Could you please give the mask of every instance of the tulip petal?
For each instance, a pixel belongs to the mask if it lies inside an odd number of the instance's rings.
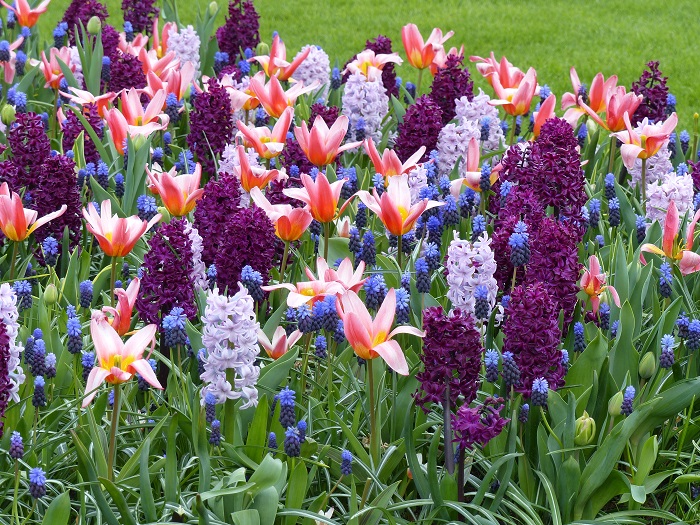
[[[159,382],[149,362],[144,359],[138,359],[131,363],[130,367],[144,379],[148,383],[155,388],[162,390],[163,388]]]
[[[98,388],[110,374],[111,372],[99,366],[95,366],[89,373],[85,389],[86,394],[81,407],[84,408],[93,400],[97,393]]]
[[[390,368],[396,371],[398,374],[406,376],[409,374],[409,368],[404,354],[398,342],[393,340],[388,340],[374,347],[372,350],[381,356]]]

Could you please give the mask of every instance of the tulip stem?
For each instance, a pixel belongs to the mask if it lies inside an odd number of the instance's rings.
[[[117,257],[113,256],[111,262],[110,288],[110,303],[113,308],[115,305],[115,291],[114,291],[116,279]]]
[[[113,482],[114,476],[114,469],[116,450],[116,438],[119,421],[121,398],[120,384],[114,384],[114,401],[112,413],[112,418],[110,432],[109,448],[108,455],[108,479]]]
[[[324,258],[327,262],[328,260],[329,241],[330,239],[330,223],[328,222],[324,224]]]
[[[12,511],[13,523],[15,522],[19,525],[20,521],[18,513],[18,500],[19,478],[19,460],[15,460],[14,486],[14,495],[12,507]]]
[[[12,252],[12,257],[10,263],[10,274],[9,279],[12,280],[14,279],[15,270],[15,266],[17,257],[18,249],[18,242],[13,242],[12,245],[13,245]]]
[[[370,414],[370,451],[373,464],[375,468],[379,466],[379,460],[380,438],[376,426],[375,400],[374,383],[373,363],[371,359],[367,359],[366,363],[368,374],[368,379]]]
[[[513,145],[515,142],[515,133],[517,125],[517,117],[513,115],[513,123],[510,131],[510,135],[509,142],[508,140],[509,145]]]
[[[398,245],[397,258],[399,269],[399,282],[401,279],[401,275],[403,267],[402,266],[402,235],[398,235]]]
[[[420,96],[420,90],[423,73],[424,69],[418,69],[418,74],[416,86],[416,93],[414,101]]]
[[[612,174],[614,167],[615,152],[617,143],[617,139],[615,136],[611,136],[610,151],[609,161],[608,172]]]
[[[646,214],[646,177],[647,159],[642,157],[641,178],[642,210]]]
[[[288,260],[289,250],[290,245],[289,241],[284,241],[285,245],[284,250],[281,266],[280,273],[280,282],[285,282],[285,273]]]

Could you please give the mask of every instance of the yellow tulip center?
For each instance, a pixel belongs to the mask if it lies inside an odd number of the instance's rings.
[[[409,210],[406,208],[402,206],[398,206],[398,211],[403,221],[407,218],[409,214]]]
[[[374,337],[372,343],[373,343],[373,347],[378,345],[386,341],[387,339],[387,332],[383,331],[381,331],[374,335]]]

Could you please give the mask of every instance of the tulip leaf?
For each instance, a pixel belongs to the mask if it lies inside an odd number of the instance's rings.
[[[67,525],[70,517],[71,507],[70,502],[71,504],[69,493],[65,492],[54,498],[45,513],[42,522],[43,525]]]

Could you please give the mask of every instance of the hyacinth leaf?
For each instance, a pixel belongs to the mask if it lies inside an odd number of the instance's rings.
[[[630,297],[630,304],[632,305],[635,317],[642,319],[644,303],[649,296],[648,292],[651,285],[651,280],[653,268],[653,264],[650,264],[643,267],[639,273],[639,276],[635,284]],[[629,266],[636,266],[636,263],[633,263]]]
[[[636,371],[638,366],[639,356],[632,343],[635,329],[635,317],[629,302],[626,300],[622,307],[617,339],[610,353],[610,372],[618,387],[622,387],[626,375],[631,370]],[[632,385],[638,388],[638,376],[635,372],[632,377]]]
[[[442,441],[442,437],[441,426],[437,426],[434,434],[430,442],[427,466],[427,480],[430,487],[431,496],[434,498],[436,507],[441,508],[440,513],[443,517],[447,517],[446,513],[443,507],[443,499],[438,476],[437,459],[439,447]]]
[[[285,500],[285,508],[290,509],[301,509],[306,495],[308,476],[305,463],[300,462],[293,470],[289,479]],[[297,517],[291,516],[287,516],[284,521],[285,525],[295,525],[297,522]]]
[[[390,523],[396,523],[391,514],[387,513],[386,508],[393,497],[401,481],[396,481],[395,483],[385,488],[367,505],[358,511],[356,515],[351,517],[359,517],[359,523],[362,525],[377,525],[383,514],[387,516]]]
[[[151,480],[149,469],[149,462],[151,438],[148,436],[140,447],[140,451],[133,455],[139,458],[139,463],[140,467],[139,474],[139,487],[141,495],[141,506],[145,517],[149,522],[153,522],[157,520],[157,516],[155,504],[153,496],[153,487]]]
[[[570,390],[575,396],[580,397],[586,389],[587,385],[591,385],[593,375],[597,373],[599,376],[608,352],[608,340],[596,329],[596,337],[588,344],[586,348],[578,357],[567,373],[567,386],[570,385]]]
[[[496,459],[491,465],[480,483],[479,488],[471,503],[476,506],[480,506],[482,503],[487,490],[488,490],[493,479],[502,465],[510,463],[513,460],[522,456],[524,454],[515,452],[517,453],[509,453]]]
[[[700,472],[696,473],[684,474],[677,477],[673,480],[673,484],[682,484],[695,483],[700,482]]]
[[[54,498],[45,513],[42,522],[43,525],[66,525],[70,518],[71,507],[70,496],[68,492],[65,492]]]
[[[232,523],[235,525],[260,525],[260,517],[258,511],[253,509],[248,509],[235,512],[231,514]]]
[[[420,464],[415,447],[414,433],[415,411],[415,406],[412,404],[405,420],[403,431],[404,441],[406,449],[406,456],[409,468],[413,478],[414,483],[418,492],[421,497],[429,497],[430,493],[430,488],[425,474]]]
[[[112,162],[116,155],[108,155],[106,150],[101,140],[96,133],[94,129],[84,116],[82,114],[81,110],[71,105],[65,105],[66,108],[74,113],[80,121],[84,129],[87,131],[101,158],[105,162]]]
[[[629,298],[630,284],[630,279],[628,270],[627,259],[624,246],[620,239],[617,239],[614,254],[614,274],[610,276],[610,283],[614,283],[614,286],[618,293],[622,302]]]
[[[545,492],[548,506],[551,513],[552,525],[562,525],[561,515],[558,501],[552,484],[548,477],[539,471],[535,471],[542,483]]]
[[[177,459],[177,450],[176,445],[178,425],[178,421],[179,413],[174,413],[170,421],[167,433],[166,450],[165,479],[165,495],[166,501],[174,504],[178,501],[177,497],[179,488],[179,481]]]
[[[249,479],[249,482],[253,484],[253,488],[250,491],[250,496],[254,498],[261,491],[275,485],[283,474],[283,464],[281,460],[274,458],[270,455],[266,455],[263,460],[253,473]]]
[[[137,468],[142,469],[143,466],[141,458],[143,454],[149,454],[146,450],[146,441],[152,439],[148,436],[132,454],[123,466],[115,479],[117,483],[123,482],[136,472]],[[159,436],[162,428],[168,420],[165,416],[149,431],[149,436]]]
[[[125,525],[137,525],[137,523],[131,512],[131,510],[123,494],[121,489],[112,482],[106,478],[98,477],[99,481],[105,488],[112,498],[113,501],[119,511],[121,523]]]
[[[268,434],[267,431],[267,422],[269,415],[269,405],[267,395],[260,395],[253,419],[248,431],[245,453],[256,463],[260,463],[265,452],[265,448]]]
[[[499,507],[510,485],[510,481],[514,470],[514,462],[508,462],[502,465],[498,474],[498,478],[501,484],[492,501],[490,509],[495,512]],[[515,409],[513,409],[510,424],[508,428],[508,437],[507,448],[504,450],[509,454],[515,454],[518,436],[518,422]]]

